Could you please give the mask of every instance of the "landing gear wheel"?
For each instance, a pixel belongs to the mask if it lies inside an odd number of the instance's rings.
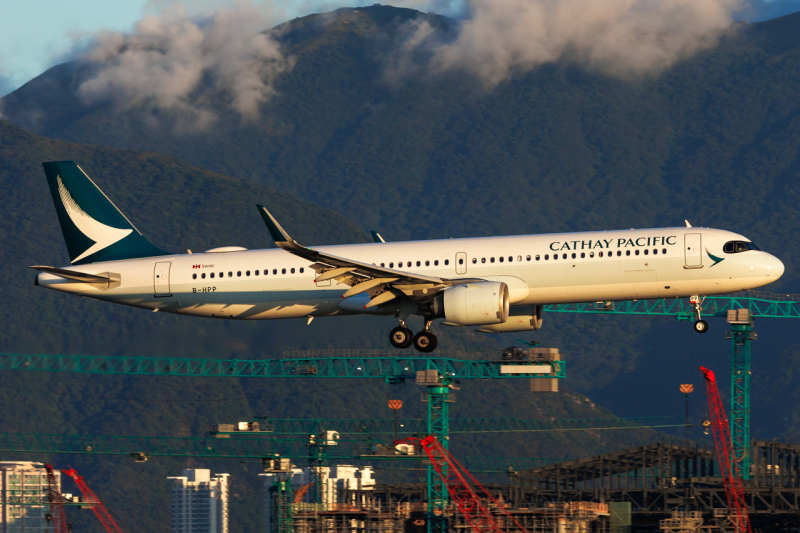
[[[404,349],[409,347],[414,341],[413,333],[406,327],[399,326],[390,331],[390,343],[396,348]]]
[[[694,323],[694,328],[696,332],[700,333],[704,333],[708,331],[709,327],[707,322],[703,320],[699,320]]]
[[[432,352],[438,345],[437,337],[429,331],[421,331],[414,338],[414,346],[419,352],[426,353]]]

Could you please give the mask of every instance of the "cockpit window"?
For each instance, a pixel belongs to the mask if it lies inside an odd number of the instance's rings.
[[[749,250],[760,250],[754,243],[745,241],[729,241],[724,245],[723,250],[726,253],[738,253],[745,252]]]

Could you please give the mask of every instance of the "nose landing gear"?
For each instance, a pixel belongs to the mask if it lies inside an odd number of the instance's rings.
[[[694,330],[699,333],[704,333],[708,331],[709,327],[708,323],[701,318],[702,303],[704,300],[706,298],[695,295],[690,297],[690,304],[695,314],[697,319],[694,324]]]

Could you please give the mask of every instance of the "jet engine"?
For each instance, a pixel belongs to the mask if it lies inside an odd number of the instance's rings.
[[[465,326],[476,325],[501,324],[507,320],[509,315],[509,291],[507,285],[502,282],[486,281],[455,286],[444,290],[432,303],[432,311],[435,316],[445,318],[446,322]]]
[[[490,333],[517,332],[538,330],[542,327],[543,317],[543,305],[516,307],[511,308],[509,317],[505,322],[497,324],[485,325],[478,330],[479,332]]]

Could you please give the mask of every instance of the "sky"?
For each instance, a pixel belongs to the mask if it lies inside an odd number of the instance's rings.
[[[67,2],[52,0],[28,0],[24,2],[4,2],[3,15],[0,19],[0,96],[10,92],[54,65],[74,57],[80,46],[102,30],[125,32],[132,30],[135,23],[147,14],[158,14],[173,4],[173,0],[74,0]],[[375,0],[290,0],[276,3],[272,9],[276,17],[276,23],[310,13],[327,11],[339,7],[372,4]],[[750,0],[737,17],[741,20],[752,21],[765,20],[800,10],[800,0]],[[382,1],[387,4],[418,8],[450,15],[457,9],[453,6],[460,0],[402,0],[395,2]],[[224,0],[185,0],[182,4],[191,12],[202,13],[231,2]]]

